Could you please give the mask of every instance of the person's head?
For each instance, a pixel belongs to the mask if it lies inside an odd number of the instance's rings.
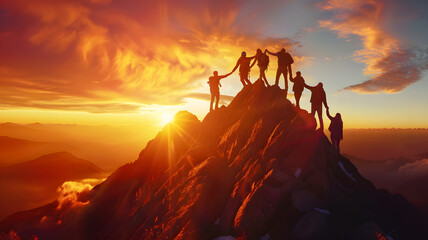
[[[320,81],[317,86],[317,87],[322,88],[323,88],[323,85]]]
[[[296,74],[299,78],[301,76],[301,72],[299,71],[297,71]]]
[[[218,76],[218,71],[214,71],[213,74],[214,76]]]
[[[342,114],[338,113],[335,115],[335,119],[337,119],[341,121],[342,121],[341,115]]]
[[[246,52],[244,50],[241,54],[241,57],[246,57]]]
[[[286,51],[283,47],[280,51],[282,53],[286,53]]]
[[[262,51],[259,47],[256,51],[256,54],[262,54]]]

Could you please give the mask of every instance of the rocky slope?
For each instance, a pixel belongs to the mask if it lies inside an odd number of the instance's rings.
[[[80,202],[90,202],[82,207],[59,210],[56,203],[31,211],[15,214],[0,223],[0,230],[5,233],[13,230],[19,237],[26,238],[34,235],[44,239],[96,239],[216,239],[339,239],[421,239],[425,237],[424,220],[416,208],[399,195],[393,195],[385,191],[375,189],[371,182],[363,178],[349,161],[337,153],[323,133],[315,130],[315,119],[305,111],[296,109],[285,97],[285,93],[277,87],[266,88],[260,81],[250,86],[245,87],[228,106],[209,113],[202,122],[189,112],[179,112],[172,123],[168,124],[146,147],[135,162],[123,166],[117,170],[104,182],[87,194],[80,195]]]

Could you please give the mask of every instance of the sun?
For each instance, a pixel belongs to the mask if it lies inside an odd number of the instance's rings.
[[[164,125],[165,125],[169,123],[173,120],[174,116],[172,113],[165,113],[162,115],[161,124]]]

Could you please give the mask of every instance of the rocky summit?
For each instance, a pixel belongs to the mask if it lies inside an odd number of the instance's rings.
[[[321,130],[316,130],[316,120],[305,111],[297,108],[287,100],[285,92],[278,87],[265,87],[260,80],[241,90],[229,105],[208,113],[202,122],[189,112],[179,112],[171,123],[167,124],[157,136],[149,142],[136,161],[120,167],[111,176],[88,192],[82,192],[75,201],[82,203],[59,207],[57,201],[39,208],[11,215],[0,223],[0,227],[3,237],[29,239],[36,237],[43,239],[252,239],[362,239],[427,239],[424,219],[417,209],[400,195],[376,189],[371,182],[364,178],[350,161],[338,153]]]

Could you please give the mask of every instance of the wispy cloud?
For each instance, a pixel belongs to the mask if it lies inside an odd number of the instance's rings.
[[[361,1],[355,0],[327,0],[317,5],[323,10],[332,12],[333,16],[325,20],[319,21],[321,27],[327,28],[337,33],[339,37],[344,38],[355,35],[361,38],[364,48],[354,52],[354,57],[356,61],[366,64],[364,71],[364,75],[369,75],[370,79],[362,83],[346,87],[345,89],[363,93],[376,93],[381,92],[392,93],[397,92],[402,90],[411,84],[421,79],[423,71],[428,69],[428,53],[426,49],[420,49],[416,47],[409,47],[403,48],[400,40],[386,31],[382,24],[385,20],[385,2],[378,0]]]
[[[193,93],[188,95],[187,96],[187,97],[201,100],[210,101],[211,101],[211,96],[210,94],[202,93]],[[220,105],[224,105],[227,104],[233,100],[234,96],[224,95],[220,95],[220,99],[219,103]]]
[[[159,1],[137,0],[113,1],[66,0],[62,1],[44,0],[24,0],[2,2],[0,34],[1,45],[0,70],[0,104],[7,107],[53,108],[94,112],[127,112],[136,110],[139,104],[176,104],[183,101],[183,97],[196,89],[201,78],[209,75],[213,68],[228,70],[232,68],[242,50],[253,52],[257,47],[276,49],[284,47],[290,49],[298,43],[286,38],[263,38],[253,32],[257,25],[249,26],[241,11],[242,1],[177,1],[169,0]],[[274,9],[281,1],[268,5],[260,5],[260,8]]]
[[[414,162],[408,163],[405,164],[398,169],[398,173],[403,176],[405,176],[415,178],[419,177],[424,176],[428,173],[428,159],[422,159]]]

